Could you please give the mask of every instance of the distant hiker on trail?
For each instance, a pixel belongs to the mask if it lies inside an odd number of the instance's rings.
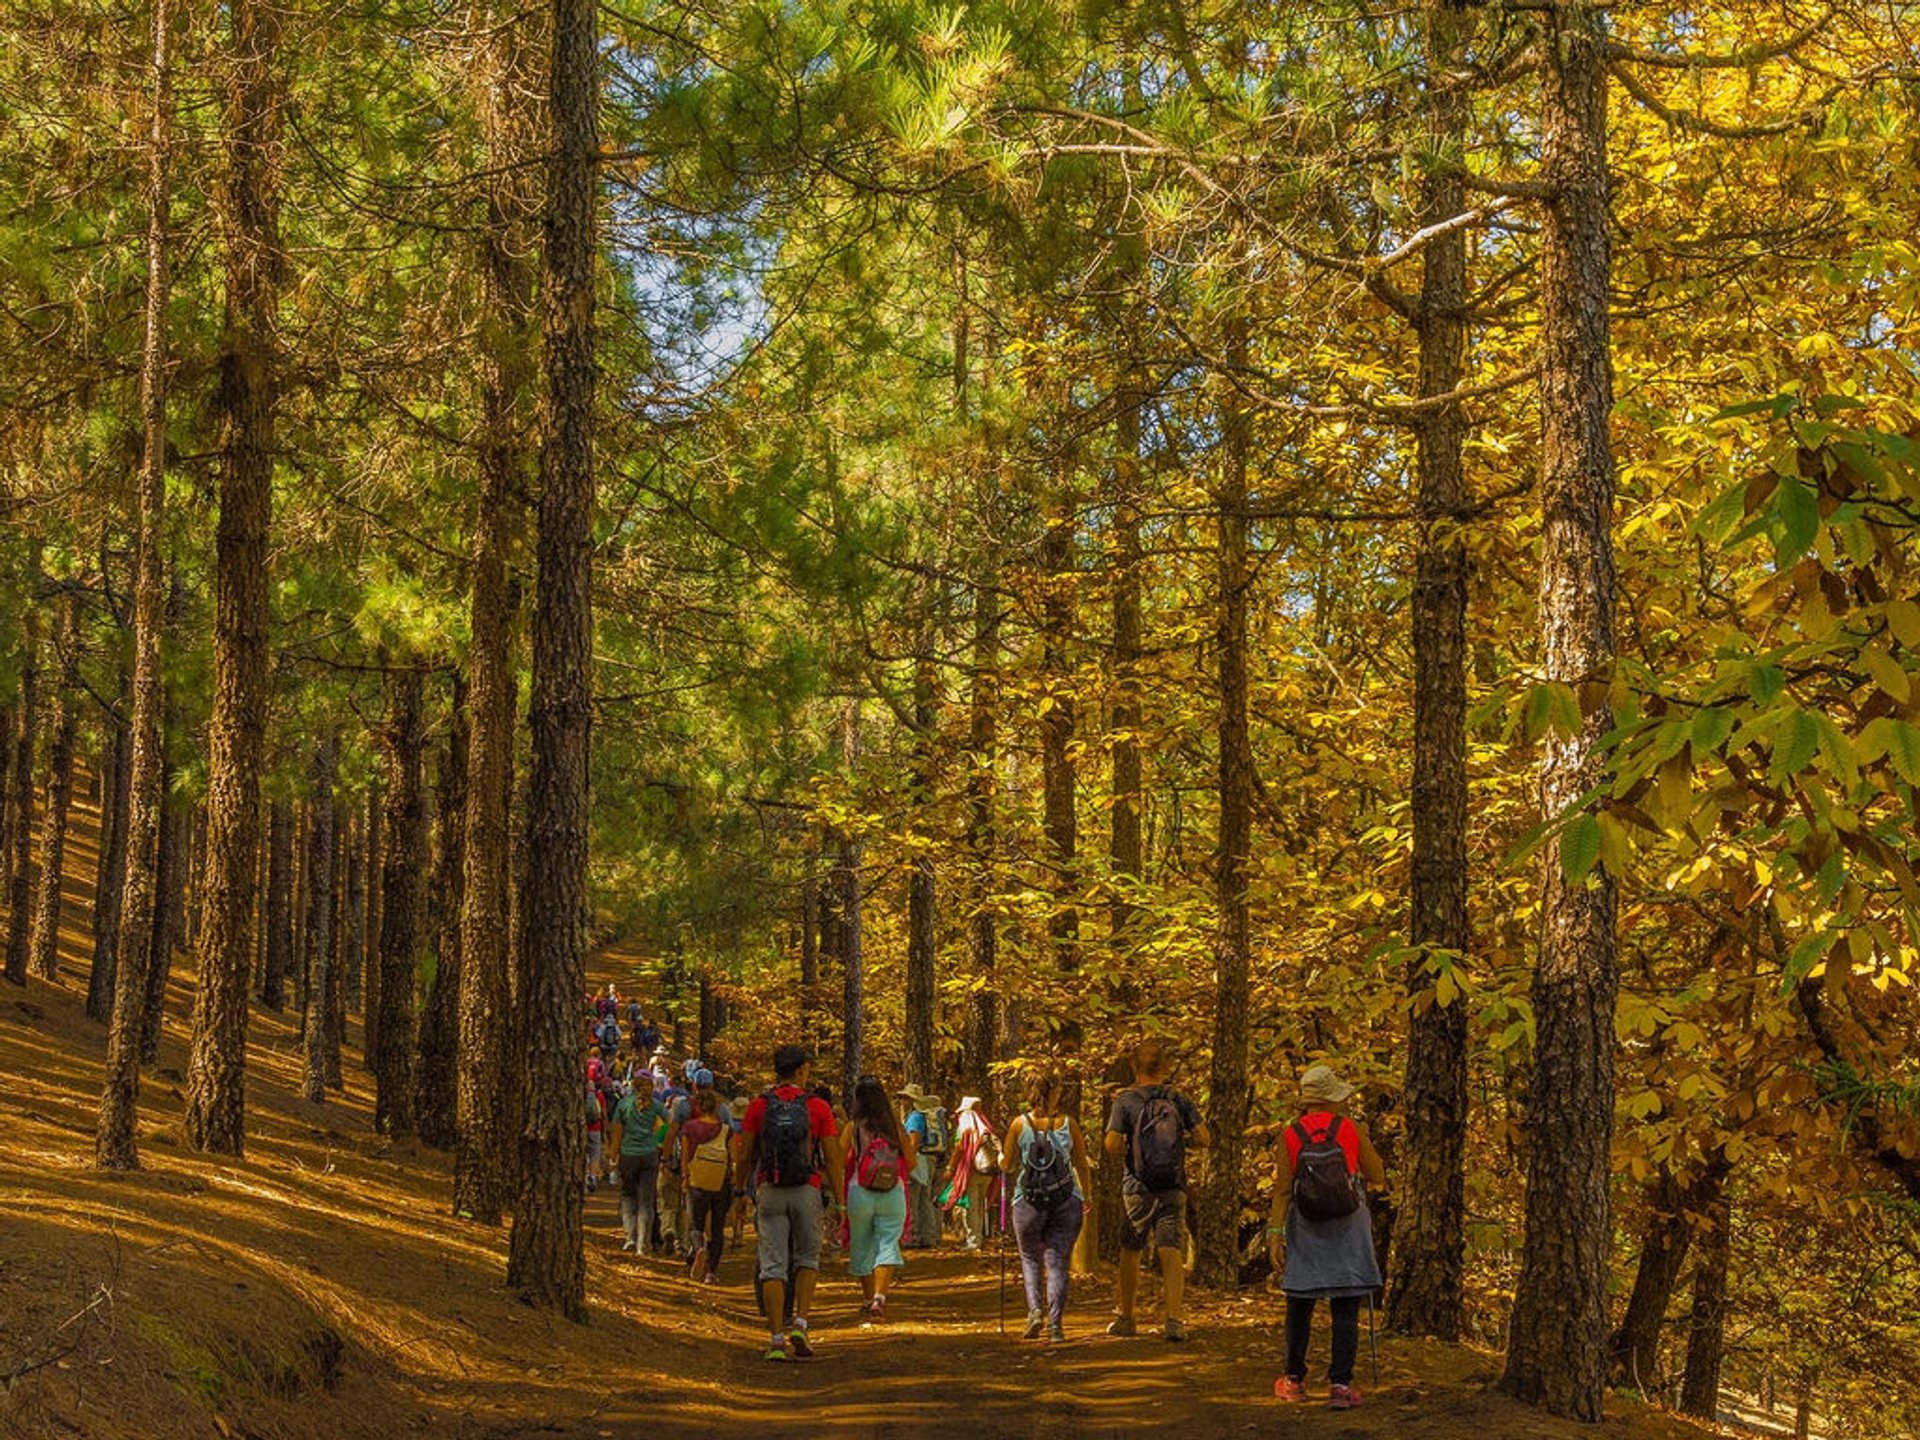
[[[669,1136],[669,1147],[674,1159],[673,1171],[681,1201],[675,1233],[680,1237],[680,1253],[691,1262],[699,1250],[700,1230],[693,1217],[695,1202],[686,1176],[687,1159],[678,1141],[679,1130],[694,1118],[697,1102],[703,1092],[711,1095],[715,1103],[715,1116],[727,1132],[729,1143],[734,1132],[736,1118],[730,1107],[720,1100],[715,1090],[715,1078],[712,1072],[697,1061],[689,1061],[686,1073],[692,1092],[678,1094],[670,1101],[665,1101],[674,1130]],[[663,1204],[669,1191],[663,1191]]]
[[[670,1141],[663,1149],[660,1174],[659,1202],[656,1211],[657,1239],[662,1249],[667,1249],[683,1258],[690,1254],[679,1155]],[[669,1064],[664,1067],[656,1063],[654,1096],[668,1114],[670,1123],[688,1094]],[[664,1053],[656,1059],[665,1060]]]
[[[941,1234],[941,1213],[936,1201],[936,1182],[944,1169],[951,1142],[951,1124],[939,1098],[908,1084],[899,1090],[896,1097],[908,1102],[902,1129],[916,1146],[916,1159],[909,1177],[909,1222],[906,1245],[917,1250],[936,1248]]]
[[[1028,1313],[1025,1339],[1039,1339],[1044,1326],[1049,1343],[1064,1341],[1064,1314],[1069,1285],[1071,1254],[1093,1194],[1088,1158],[1079,1129],[1064,1111],[1065,1079],[1055,1071],[1038,1076],[1029,1091],[1029,1111],[1010,1122],[1001,1168],[1014,1178],[1012,1222],[1020,1253]]]
[[[846,1208],[849,1227],[849,1272],[860,1281],[865,1299],[862,1312],[873,1321],[884,1321],[892,1273],[903,1264],[901,1245],[908,1216],[907,1177],[918,1157],[914,1140],[903,1131],[882,1084],[865,1077],[854,1087],[847,1140]]]
[[[1212,1139],[1192,1100],[1164,1083],[1171,1069],[1171,1056],[1165,1041],[1150,1037],[1135,1048],[1132,1059],[1136,1085],[1117,1094],[1103,1136],[1106,1153],[1124,1159],[1122,1194],[1125,1222],[1122,1230],[1115,1317],[1108,1327],[1109,1335],[1131,1336],[1137,1333],[1134,1313],[1142,1254],[1150,1247],[1156,1252],[1165,1301],[1164,1338],[1177,1343],[1186,1338],[1182,1315],[1185,1277],[1187,1199],[1185,1169],[1186,1150],[1207,1148]]]
[[[602,1089],[603,1075],[601,1061],[591,1058],[587,1064],[587,1074],[584,1099],[586,1117],[587,1149],[585,1187],[589,1194],[594,1191],[604,1171],[604,1126],[608,1117]]]
[[[610,1062],[619,1049],[621,1036],[619,1023],[613,1015],[609,1014],[600,1020],[596,1033],[597,1042],[601,1057],[605,1061]]]
[[[742,1120],[741,1151],[735,1173],[755,1176],[757,1191],[758,1272],[764,1288],[765,1313],[773,1319],[766,1359],[779,1362],[813,1355],[806,1324],[817,1277],[826,1197],[843,1192],[843,1163],[831,1106],[808,1092],[813,1056],[801,1045],[782,1045],[771,1058],[777,1083],[748,1106]],[[780,1323],[790,1285],[793,1293],[793,1322],[783,1330]],[[823,1191],[822,1168],[830,1188]]]
[[[1325,1298],[1332,1316],[1332,1355],[1328,1373],[1331,1409],[1350,1409],[1361,1402],[1352,1382],[1358,1351],[1358,1314],[1381,1284],[1364,1184],[1383,1189],[1386,1171],[1364,1125],[1347,1112],[1354,1089],[1326,1064],[1310,1066],[1300,1078],[1298,1115],[1277,1146],[1273,1205],[1268,1230],[1270,1256],[1286,1297],[1286,1372],[1274,1384],[1277,1397],[1294,1402],[1306,1398],[1307,1353],[1315,1301]]]
[[[967,1096],[962,1099],[953,1141],[952,1158],[941,1203],[949,1214],[958,1209],[962,1216],[966,1249],[980,1251],[986,1237],[993,1186],[999,1174],[1000,1149],[995,1131],[984,1113],[980,1096]]]
[[[613,1116],[620,1183],[622,1220],[626,1235],[622,1249],[636,1253],[650,1253],[661,1147],[669,1127],[667,1112],[654,1098],[651,1078],[643,1072],[635,1078],[633,1091],[619,1102]]]
[[[688,1263],[689,1274],[703,1268],[703,1282],[716,1285],[725,1239],[725,1224],[732,1196],[732,1154],[734,1133],[730,1117],[722,1118],[722,1106],[706,1071],[707,1084],[698,1086],[688,1103],[691,1114],[675,1126],[685,1187],[691,1208],[689,1231],[693,1241]]]
[[[617,1012],[619,1004],[615,982],[609,982],[604,993],[594,1001],[594,1014],[597,1021],[613,1018]]]

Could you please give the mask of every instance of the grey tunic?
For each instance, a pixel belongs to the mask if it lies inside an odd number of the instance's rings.
[[[1382,1283],[1373,1247],[1371,1215],[1364,1200],[1352,1214],[1332,1221],[1316,1222],[1305,1219],[1296,1208],[1289,1208],[1285,1223],[1286,1261],[1281,1289],[1290,1296],[1321,1299],[1356,1297],[1374,1293]]]

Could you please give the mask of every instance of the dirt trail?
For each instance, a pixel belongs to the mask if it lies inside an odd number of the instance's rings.
[[[813,1316],[821,1358],[784,1367],[761,1361],[747,1254],[728,1254],[720,1288],[691,1285],[674,1264],[619,1253],[615,1196],[601,1190],[586,1205],[592,1323],[576,1326],[522,1306],[503,1287],[505,1233],[450,1218],[447,1157],[370,1132],[370,1083],[354,1051],[347,1058],[348,1093],[321,1106],[302,1101],[296,1018],[254,1011],[251,1036],[248,1157],[238,1164],[186,1150],[179,1129],[190,974],[176,967],[159,1070],[143,1087],[143,1173],[109,1178],[90,1169],[105,1034],[83,1016],[84,886],[72,886],[62,984],[0,993],[0,1346],[0,1433],[12,1440],[259,1436],[263,1440],[382,1440],[413,1434],[480,1440],[535,1436],[875,1440],[956,1428],[969,1439],[1130,1436],[1408,1437],[1412,1440],[1515,1440],[1578,1435],[1677,1440],[1703,1432],[1631,1405],[1599,1430],[1557,1424],[1488,1392],[1496,1360],[1461,1348],[1381,1342],[1382,1385],[1356,1413],[1282,1407],[1269,1396],[1279,1348],[1276,1299],[1264,1293],[1198,1305],[1188,1346],[1105,1337],[1106,1285],[1078,1284],[1066,1345],[1049,1350],[1000,1335],[997,1264],[950,1254],[913,1262],[884,1328],[859,1325],[855,1284],[830,1261]],[[1008,1322],[1018,1326],[1018,1267],[1008,1266]],[[90,855],[89,834],[69,854]]]

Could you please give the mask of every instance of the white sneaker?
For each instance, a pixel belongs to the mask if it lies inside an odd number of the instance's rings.
[[[637,1242],[631,1239],[623,1240],[622,1250],[626,1252],[637,1252]]]

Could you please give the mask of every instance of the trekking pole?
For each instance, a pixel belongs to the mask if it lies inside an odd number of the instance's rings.
[[[1007,1246],[1006,1240],[1007,1224],[1007,1204],[1006,1187],[1002,1178],[996,1181],[1000,1190],[1000,1224],[999,1325],[1000,1333],[1003,1337],[1006,1333]]]
[[[1371,1356],[1373,1388],[1377,1391],[1379,1387],[1379,1376],[1377,1338],[1375,1329],[1374,1292],[1369,1290],[1367,1294],[1370,1352]]]

